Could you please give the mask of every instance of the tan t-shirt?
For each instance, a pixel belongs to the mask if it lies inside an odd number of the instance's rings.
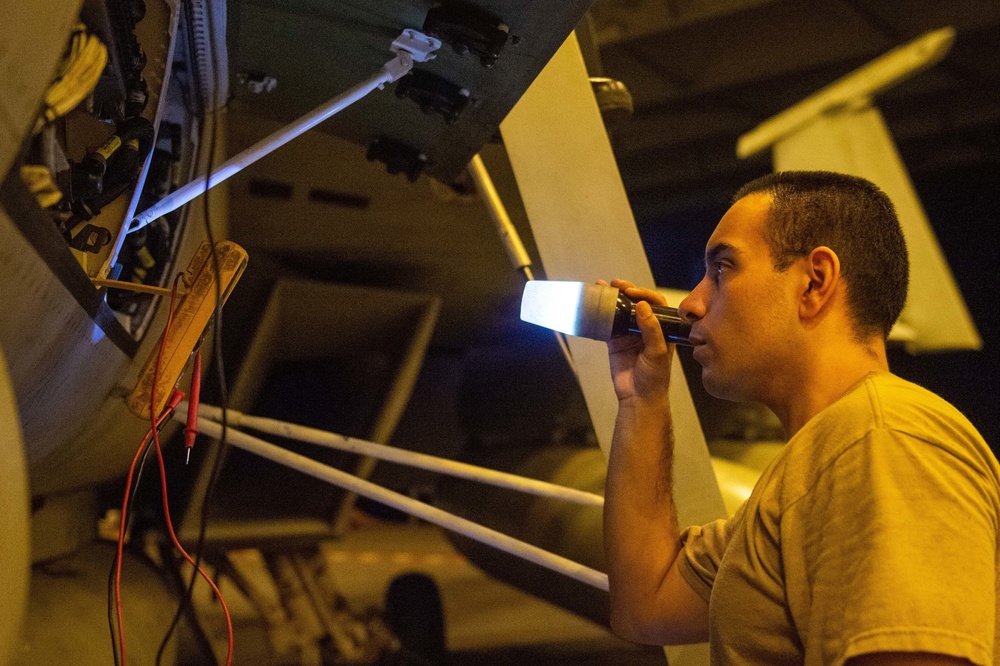
[[[885,372],[871,375],[801,429],[762,475],[749,499],[731,520],[685,529],[681,572],[693,589],[709,602],[712,664],[840,664],[854,655],[886,651],[921,651],[951,655],[985,665],[1000,657],[997,626],[1000,513],[1000,465],[973,426],[953,406],[922,388]]]

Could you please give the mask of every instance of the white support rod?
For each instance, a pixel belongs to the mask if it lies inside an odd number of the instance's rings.
[[[110,276],[123,246],[126,237],[130,230],[128,224],[124,224],[115,239],[107,260],[103,263],[97,274],[98,278],[106,278]],[[142,193],[155,150],[155,142],[145,160],[136,183],[133,194],[126,212],[125,220],[129,220],[136,209]]]
[[[541,496],[592,506],[603,506],[605,500],[601,495],[487,468],[410,451],[269,418],[247,415],[231,409],[226,411],[228,424],[238,428],[242,426],[264,433],[388,461],[399,464]],[[222,409],[203,403],[199,408],[201,416],[216,422],[221,422]],[[178,413],[186,415],[186,402],[178,406]]]
[[[401,494],[387,489],[273,444],[230,428],[227,431],[227,441],[234,446],[331,484],[364,496],[541,566],[602,590],[608,591],[608,579],[606,574],[578,563]],[[197,424],[201,432],[212,437],[220,438],[222,434],[221,424],[200,416]],[[187,417],[179,409],[173,417],[183,422]]]
[[[468,169],[480,196],[485,202],[509,257],[516,270],[521,270],[528,281],[534,279],[531,269],[532,262],[515,227],[511,221],[501,198],[480,155],[476,153],[469,164]],[[556,330],[555,337],[571,370],[576,373],[571,353],[563,335]]]
[[[201,194],[229,178],[248,166],[344,109],[373,91],[393,81],[393,74],[384,68],[365,81],[355,86],[290,124],[280,129],[218,166],[209,176],[207,186],[205,176],[198,177],[172,193],[138,215],[130,222],[128,232],[133,232],[186,204]]]
[[[530,267],[532,262],[520,239],[517,231],[510,219],[481,157],[477,152],[469,163],[469,172],[481,197],[485,202],[507,252],[516,269],[520,270]]]

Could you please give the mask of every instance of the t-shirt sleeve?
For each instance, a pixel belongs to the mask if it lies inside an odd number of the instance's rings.
[[[729,521],[720,519],[702,526],[691,526],[681,532],[682,551],[678,563],[680,571],[687,584],[708,604],[717,572],[730,538],[732,523],[741,513],[742,509]]]
[[[940,446],[894,431],[875,430],[843,452],[820,476],[807,494],[786,508],[781,519],[781,548],[788,575],[786,586],[791,612],[806,652],[806,663],[841,664],[850,657],[874,652],[919,651],[965,658],[976,664],[992,664],[996,608],[997,492],[981,471]]]

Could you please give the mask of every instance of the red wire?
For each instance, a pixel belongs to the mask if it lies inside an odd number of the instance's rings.
[[[115,566],[115,602],[118,625],[119,642],[122,666],[125,664],[125,646],[122,622],[121,587],[120,586],[126,518],[129,494],[132,484],[132,480],[136,466],[146,445],[149,441],[152,434],[152,429],[144,437],[129,468],[121,512]],[[156,428],[170,416],[171,409],[164,413],[157,423]]]
[[[155,391],[159,378],[159,371],[167,337],[173,318],[177,287],[181,274],[174,278],[167,322],[160,343],[150,396],[150,417],[151,427],[137,451],[129,470],[120,521],[115,580],[115,597],[121,660],[121,666],[126,665],[126,655],[122,617],[122,610],[120,590],[120,578],[128,497],[134,470],[141,454],[151,435],[155,446],[160,469],[162,496],[165,520],[170,537],[175,547],[192,566],[196,565],[194,560],[181,545],[175,533],[170,516],[167,490],[166,473],[158,433],[158,426],[171,414],[176,403],[171,404],[158,420],[154,416],[156,401]],[[219,589],[199,565],[197,570],[210,586],[221,603],[227,623],[228,645],[227,666],[231,664],[234,644],[233,627],[228,607]],[[175,391],[174,398],[179,393]]]
[[[195,561],[181,545],[175,533],[170,516],[167,491],[165,466],[157,433],[154,430],[153,439],[159,464],[161,479],[162,498],[166,525],[171,539],[175,547],[192,566],[196,565]],[[234,643],[234,639],[232,623],[228,607],[221,593],[216,585],[200,566],[196,570],[211,587],[223,608],[227,626],[228,643],[227,666],[231,665]]]

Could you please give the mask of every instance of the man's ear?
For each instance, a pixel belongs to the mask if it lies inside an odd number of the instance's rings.
[[[804,260],[804,275],[807,280],[805,290],[801,293],[800,308],[800,315],[806,319],[811,319],[820,314],[831,300],[840,282],[840,267],[839,256],[830,248],[823,245],[812,250]]]

